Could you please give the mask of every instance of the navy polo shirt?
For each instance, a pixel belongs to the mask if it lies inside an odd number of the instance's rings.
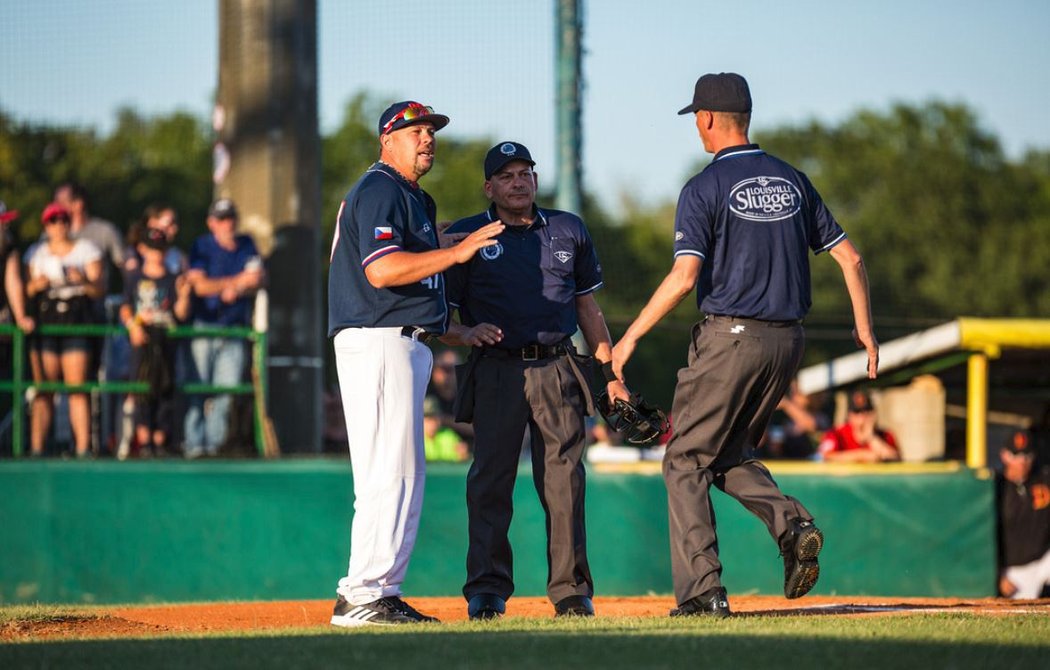
[[[243,271],[249,262],[262,263],[261,259],[252,238],[247,235],[235,235],[235,249],[227,250],[219,245],[213,234],[209,233],[197,238],[191,247],[189,258],[189,268],[203,271],[210,278],[218,278],[234,276]],[[242,296],[232,303],[223,303],[220,293],[209,296],[193,296],[192,307],[193,319],[205,323],[226,326],[242,326],[250,323],[254,300],[254,296]]]
[[[676,212],[674,255],[696,255],[703,259],[698,285],[697,304],[704,313],[775,321],[803,319],[811,305],[811,283],[808,253],[828,250],[847,237],[805,175],[785,162],[772,156],[754,144],[727,148],[717,153],[712,163],[686,183],[680,195]]]
[[[444,333],[447,325],[447,311],[444,294],[444,279],[440,273],[409,285],[376,288],[366,279],[365,267],[390,253],[401,251],[419,253],[438,248],[436,226],[436,205],[431,197],[388,165],[377,161],[353,186],[341,204],[331,247],[329,281],[329,337],[346,327],[374,327],[417,326],[438,334]]]
[[[530,226],[508,226],[496,239],[498,244],[482,249],[467,263],[454,266],[446,271],[449,305],[459,310],[461,323],[470,327],[486,321],[503,329],[504,337],[497,347],[512,349],[535,343],[550,345],[559,343],[577,331],[576,297],[595,291],[602,286],[601,270],[591,238],[579,217],[567,212],[536,208],[536,218]],[[484,213],[456,221],[446,233],[470,233],[498,218],[493,207]]]

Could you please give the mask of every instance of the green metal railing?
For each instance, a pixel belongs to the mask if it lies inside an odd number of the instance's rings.
[[[44,392],[74,393],[98,391],[102,393],[143,394],[151,391],[148,382],[114,381],[96,381],[73,385],[60,382],[34,382],[25,378],[25,350],[27,334],[13,324],[0,324],[0,336],[10,337],[12,342],[12,380],[0,380],[0,392],[10,392],[12,397],[12,455],[18,457],[22,456],[25,427],[25,393],[29,388]],[[179,384],[176,389],[188,394],[223,394],[246,395],[258,393],[253,409],[253,439],[259,456],[265,456],[263,417],[258,409],[265,402],[268,379],[266,363],[267,345],[267,333],[245,327],[179,326],[168,330],[169,337],[188,339],[199,337],[218,337],[246,339],[252,343],[252,365],[258,380],[258,384],[248,383],[226,386],[192,383]],[[33,331],[33,335],[54,336],[104,337],[110,335],[127,334],[123,326],[90,324],[46,325],[41,324]]]

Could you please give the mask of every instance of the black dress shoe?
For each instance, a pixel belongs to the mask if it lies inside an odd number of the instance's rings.
[[[795,520],[791,534],[782,541],[781,553],[784,559],[785,576],[784,585],[785,597],[789,599],[798,598],[808,593],[814,586],[819,578],[820,571],[818,556],[823,547],[824,539],[823,533],[810,521]]]
[[[683,616],[708,616],[716,618],[726,618],[732,614],[728,603],[726,590],[722,587],[716,587],[705,592],[699,596],[692,598],[681,604],[670,612],[670,616],[674,617]]]
[[[505,613],[506,603],[504,599],[494,594],[479,594],[470,598],[468,602],[468,615],[471,620],[485,620],[499,618]]]
[[[594,609],[592,601],[590,597],[581,595],[573,595],[558,601],[555,605],[556,616],[574,616],[589,617],[594,616]]]

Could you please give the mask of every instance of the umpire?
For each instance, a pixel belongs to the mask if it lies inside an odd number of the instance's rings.
[[[511,547],[507,536],[512,514],[512,495],[525,428],[530,428],[533,481],[546,515],[548,558],[548,594],[558,615],[593,616],[593,583],[586,553],[584,514],[585,473],[581,459],[585,445],[585,413],[594,413],[588,385],[570,338],[578,326],[598,362],[611,362],[611,339],[593,292],[602,286],[601,271],[592,241],[581,219],[572,213],[538,208],[534,203],[538,184],[529,150],[517,142],[502,142],[488,151],[484,163],[484,192],[492,203],[486,212],[455,222],[445,233],[451,237],[471,233],[497,220],[506,225],[494,246],[483,248],[471,261],[446,271],[448,303],[459,312],[460,323],[450,325],[449,334],[474,347],[468,360],[461,368],[456,420],[472,420],[475,431],[474,460],[466,480],[469,535],[466,582],[463,589],[471,619],[490,619],[505,613],[505,602],[514,591]],[[626,387],[613,378],[607,389],[611,398],[629,398]]]
[[[767,469],[751,455],[796,372],[803,354],[804,334],[801,322],[811,304],[808,252],[829,252],[841,268],[852,304],[857,344],[868,351],[868,377],[876,377],[879,349],[873,332],[867,279],[862,259],[805,175],[748,141],[752,103],[748,85],[738,73],[705,74],[696,83],[692,103],[678,114],[692,113],[705,151],[715,154],[712,163],[685,184],[676,209],[673,268],[614,348],[613,371],[620,377],[640,338],[697,286],[699,307],[707,316],[693,328],[687,368],[680,370],[672,408],[674,430],[662,464],[668,491],[673,582],[678,605],[671,615],[729,616],[730,610],[721,574],[710,489],[712,484],[735,498],[764,523],[784,556],[786,598],[801,597],[813,587],[820,573],[817,559],[824,539],[805,507],[780,491]]]

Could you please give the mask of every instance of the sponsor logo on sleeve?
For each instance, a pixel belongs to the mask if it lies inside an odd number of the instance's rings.
[[[764,222],[777,221],[792,217],[800,211],[802,202],[801,193],[793,183],[780,177],[761,176],[744,180],[734,185],[730,192],[729,203],[730,210],[738,216],[746,220]]]

